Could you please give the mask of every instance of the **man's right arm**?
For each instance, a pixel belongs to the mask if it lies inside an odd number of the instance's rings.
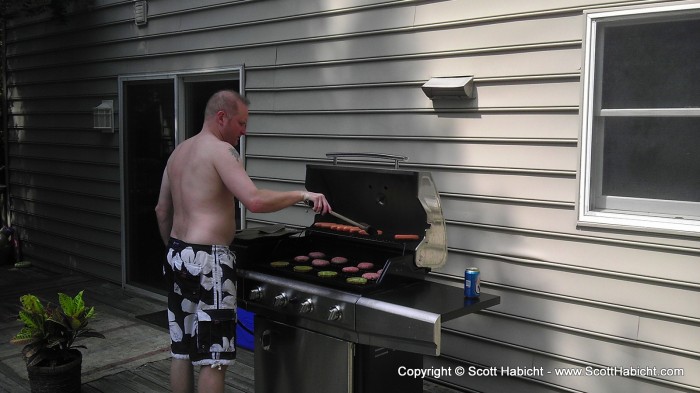
[[[173,204],[169,180],[166,168],[163,174],[161,186],[157,205],[155,209],[160,233],[163,242],[167,245],[172,227],[173,221]]]

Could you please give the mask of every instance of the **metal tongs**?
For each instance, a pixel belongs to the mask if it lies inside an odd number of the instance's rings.
[[[377,235],[378,233],[376,229],[368,224],[355,221],[349,218],[334,211],[330,211],[329,214],[333,215],[333,216],[342,220],[365,231],[371,235]],[[304,203],[308,206],[313,207],[313,201],[305,201]]]
[[[362,230],[366,231],[368,234],[373,235],[377,235],[377,230],[368,224],[364,223],[359,223],[334,211],[331,211],[330,214],[350,224],[358,227]]]

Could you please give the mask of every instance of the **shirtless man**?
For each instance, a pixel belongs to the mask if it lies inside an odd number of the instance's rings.
[[[324,195],[305,191],[293,191],[281,192],[257,188],[247,174],[234,147],[245,133],[248,119],[248,100],[233,91],[226,90],[215,93],[207,102],[203,127],[199,133],[178,145],[170,157],[163,175],[156,211],[161,237],[168,248],[167,261],[164,265],[164,274],[169,286],[168,307],[172,360],[170,381],[173,392],[194,392],[193,366],[201,366],[198,387],[199,392],[223,392],[226,367],[235,359],[234,337],[236,322],[235,257],[228,246],[232,243],[236,229],[234,195],[251,212],[269,212],[276,211],[303,201],[311,201],[317,213],[327,214],[331,209]]]

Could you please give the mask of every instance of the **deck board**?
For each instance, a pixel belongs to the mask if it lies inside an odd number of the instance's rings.
[[[65,275],[58,275],[35,268],[19,269],[0,267],[0,325],[0,333],[10,338],[21,326],[17,320],[18,300],[22,294],[31,292],[46,300],[55,301],[57,291],[73,295],[84,288],[86,305],[95,306],[98,316],[93,325],[108,336],[103,342],[86,341],[87,350],[83,350],[83,380],[82,393],[156,393],[169,392],[170,357],[167,348],[168,334],[166,326],[158,327],[136,318],[135,316],[162,310],[165,305],[161,302],[146,296],[126,291],[117,285],[72,273]],[[25,368],[21,360],[20,348],[3,340],[0,344],[0,393],[29,393],[29,386]],[[236,362],[228,368],[226,375],[226,392],[254,393],[254,352],[239,347]],[[424,380],[424,392],[435,393],[454,393],[460,391]],[[195,369],[195,381],[198,373]]]

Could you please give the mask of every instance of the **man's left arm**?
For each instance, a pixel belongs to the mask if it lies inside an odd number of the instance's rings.
[[[256,213],[276,211],[300,202],[310,200],[313,204],[313,209],[318,213],[327,214],[331,209],[325,197],[321,194],[305,191],[276,191],[257,188],[247,174],[234,149],[229,146],[228,152],[221,149],[211,154],[217,154],[214,164],[224,184],[244,205],[249,210]]]

